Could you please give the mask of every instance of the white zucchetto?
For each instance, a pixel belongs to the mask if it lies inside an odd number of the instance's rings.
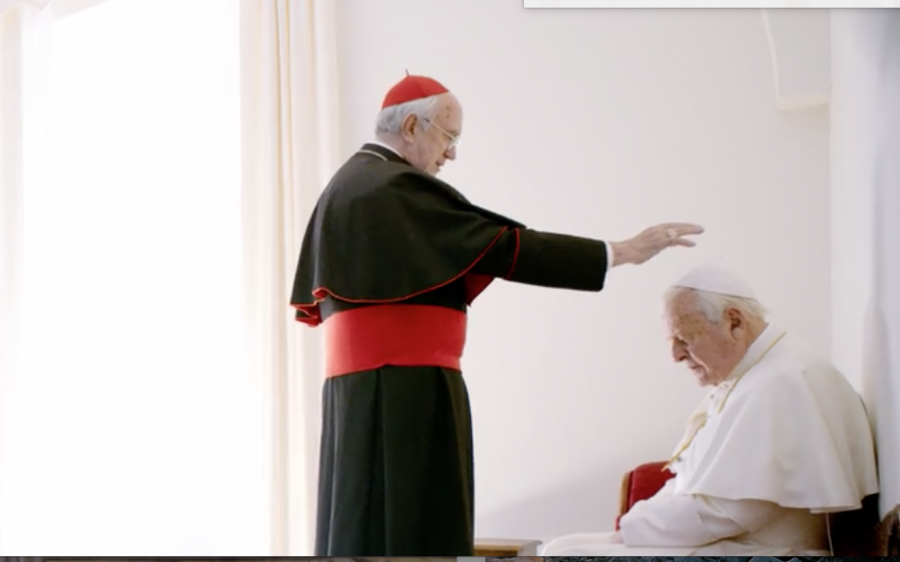
[[[754,299],[756,299],[748,284],[736,274],[718,265],[707,264],[695,268],[678,280],[673,286],[697,289],[725,295]]]

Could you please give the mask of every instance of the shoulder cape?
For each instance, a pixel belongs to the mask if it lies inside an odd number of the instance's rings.
[[[721,413],[710,418],[705,428],[699,432],[689,454],[688,466],[678,486],[681,493],[706,495],[733,500],[750,499],[767,500],[788,508],[805,508],[816,513],[859,509],[863,498],[878,491],[873,438],[862,400],[850,384],[833,366],[818,358],[801,342],[787,334],[757,366],[748,371],[735,389]]]
[[[328,296],[348,302],[365,303],[383,303],[398,302],[443,286],[467,274],[508,229],[525,227],[521,223],[473,205],[449,184],[417,170],[394,153],[377,145],[367,144],[344,164],[323,192],[310,218],[302,244],[290,304],[297,309],[296,319],[313,326],[322,322],[318,304]],[[485,279],[466,279],[470,303],[492,280]]]

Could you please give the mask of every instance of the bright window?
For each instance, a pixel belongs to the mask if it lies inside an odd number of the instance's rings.
[[[47,181],[26,185],[24,375],[11,418],[17,421],[4,454],[15,483],[3,509],[2,551],[11,554],[84,556],[161,555],[268,555],[268,499],[259,382],[250,380],[242,367],[241,232],[238,0],[110,0],[53,23],[53,68],[50,107],[51,143],[46,155]]]

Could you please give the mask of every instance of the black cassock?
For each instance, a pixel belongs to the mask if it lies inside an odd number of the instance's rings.
[[[495,278],[548,287],[600,292],[607,270],[606,246],[602,241],[531,230],[514,221],[471,204],[449,184],[417,170],[390,149],[367,143],[339,169],[321,196],[309,222],[302,245],[291,301],[300,322],[328,327],[330,318],[377,311],[373,305],[387,311],[410,305],[462,315],[474,298]],[[315,556],[472,556],[474,525],[473,446],[470,407],[465,383],[458,368],[425,365],[393,366],[389,360],[366,369],[325,378]],[[328,352],[338,360],[385,341],[385,333],[356,333]],[[394,343],[418,334],[392,334]],[[414,328],[419,335],[432,329]]]

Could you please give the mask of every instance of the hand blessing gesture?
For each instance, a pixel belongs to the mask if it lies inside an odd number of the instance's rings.
[[[697,235],[704,232],[704,228],[698,225],[689,223],[663,223],[646,229],[636,236],[622,242],[611,242],[614,258],[612,267],[626,263],[641,264],[660,253],[664,249],[675,246],[692,247],[696,245],[694,241],[684,237],[690,235]]]

